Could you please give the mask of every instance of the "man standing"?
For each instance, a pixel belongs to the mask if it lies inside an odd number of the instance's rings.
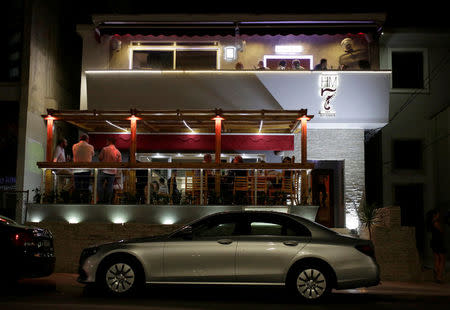
[[[105,169],[101,171],[98,177],[97,190],[98,198],[100,203],[105,203],[109,204],[112,202],[113,194],[113,187],[115,176],[117,172],[117,169],[113,168],[111,169]],[[108,144],[101,151],[99,155],[99,160],[102,162],[122,162],[121,152],[115,147],[115,137],[108,137],[106,143]]]
[[[77,169],[74,173],[74,183],[78,202],[85,203],[89,203],[90,199],[89,187],[90,171],[89,169]],[[73,162],[92,162],[92,157],[94,154],[94,147],[88,143],[89,139],[88,135],[84,134],[80,137],[79,143],[73,145]]]

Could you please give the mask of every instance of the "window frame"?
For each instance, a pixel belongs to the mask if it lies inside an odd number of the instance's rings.
[[[201,45],[201,42],[199,42],[199,45],[193,46],[182,46],[176,45],[176,42],[171,43],[174,45],[168,45],[161,42],[161,45],[139,46],[133,45],[132,41],[129,48],[129,70],[143,70],[141,69],[133,69],[133,61],[134,51],[169,51],[173,52],[173,68],[170,70],[176,71],[180,71],[180,69],[176,69],[177,64],[176,59],[177,55],[177,51],[216,51],[216,70],[220,70],[220,64],[221,51],[220,46]],[[155,70],[158,71],[165,71],[163,70]]]
[[[416,88],[393,88],[393,80],[391,75],[390,84],[390,93],[413,93],[419,91],[422,93],[429,93],[429,83],[426,81],[429,81],[429,68],[428,61],[429,63],[428,52],[428,48],[388,48],[388,67],[393,73],[392,60],[392,54],[395,52],[418,52],[422,53],[423,59],[423,88],[418,89]]]

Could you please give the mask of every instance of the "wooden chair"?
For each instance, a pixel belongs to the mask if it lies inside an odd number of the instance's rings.
[[[298,191],[299,187],[299,182],[298,173],[294,171],[291,171],[290,173],[283,176],[282,179],[281,189],[281,193],[283,196],[283,204],[287,204],[287,199],[289,199],[292,205],[298,205],[299,203]]]
[[[248,202],[248,193],[250,188],[249,185],[250,185],[249,181],[248,172],[246,176],[235,176],[233,182],[233,199],[235,203],[240,203],[239,199],[236,199],[236,194],[237,194],[241,197],[243,194]]]
[[[252,200],[252,204],[256,205],[257,203],[258,197],[262,196],[264,200],[264,204],[266,204],[266,200],[268,191],[268,182],[266,177],[265,176],[257,175],[256,177],[254,176],[250,177],[250,195]],[[256,193],[256,201],[255,198],[255,191]],[[256,180],[256,185],[255,183]]]
[[[201,204],[207,202],[208,189],[207,184],[207,179],[205,176],[203,179],[203,183],[200,176],[196,175],[194,171],[186,171],[185,180],[185,195],[191,198],[191,204]],[[203,196],[203,202],[201,199],[201,193]]]

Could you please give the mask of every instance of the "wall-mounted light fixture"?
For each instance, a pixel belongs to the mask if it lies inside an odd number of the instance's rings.
[[[303,52],[303,46],[299,45],[276,45],[275,48],[275,53],[278,54],[298,54]]]
[[[224,59],[227,61],[234,61],[236,58],[236,47],[234,46],[228,46],[224,47]]]

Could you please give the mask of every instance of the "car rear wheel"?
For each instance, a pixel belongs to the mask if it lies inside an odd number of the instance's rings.
[[[108,293],[113,295],[120,296],[131,294],[136,292],[141,287],[143,282],[142,280],[143,276],[141,273],[137,263],[128,258],[124,257],[125,258],[116,258],[104,264],[100,276],[103,289]]]
[[[311,302],[315,302],[323,299],[330,293],[331,289],[331,285],[330,278],[326,271],[323,267],[315,266],[300,266],[291,278],[290,283],[291,288],[297,296],[306,301]]]

